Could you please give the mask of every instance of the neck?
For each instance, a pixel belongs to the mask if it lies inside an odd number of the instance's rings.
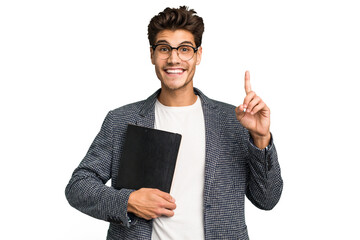
[[[191,105],[195,103],[197,99],[197,97],[194,92],[192,84],[187,84],[189,85],[185,87],[180,89],[174,90],[172,90],[162,86],[162,88],[159,96],[158,99],[163,105],[167,106],[176,107],[187,106]]]

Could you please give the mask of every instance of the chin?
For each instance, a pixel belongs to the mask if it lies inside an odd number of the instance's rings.
[[[191,80],[187,82],[170,83],[168,82],[160,81],[162,82],[162,86],[165,87],[165,88],[173,91],[181,89],[186,87],[191,81]]]

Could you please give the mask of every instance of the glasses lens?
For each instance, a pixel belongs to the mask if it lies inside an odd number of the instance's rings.
[[[189,60],[193,57],[194,53],[194,49],[192,47],[184,45],[185,46],[180,46],[178,49],[178,54],[181,59],[185,61]]]
[[[155,50],[157,55],[162,59],[166,59],[170,56],[171,52],[171,47],[167,45],[158,45]]]

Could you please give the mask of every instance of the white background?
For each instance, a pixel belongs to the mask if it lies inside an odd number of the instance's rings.
[[[186,4],[195,9],[205,22],[205,32],[203,38],[203,58],[194,78],[194,85],[211,98],[238,105],[244,97],[243,78],[245,70],[250,70],[253,90],[262,97],[272,110],[272,130],[279,156],[284,182],[284,191],[279,204],[271,211],[261,211],[246,201],[246,217],[251,240],[360,239],[359,226],[360,219],[359,166],[359,123],[360,37],[359,30],[360,14],[356,1],[279,1],[119,1],[41,0],[25,1],[9,0],[0,2],[0,100],[1,192],[0,203],[1,224],[0,239],[105,239],[108,223],[90,217],[70,207],[64,195],[65,187],[73,171],[85,154],[98,131],[107,112],[122,105],[146,98],[160,86],[150,61],[147,27],[150,18],[168,6],[175,7]]]

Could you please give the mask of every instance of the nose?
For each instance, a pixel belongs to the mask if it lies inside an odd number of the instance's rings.
[[[179,58],[177,49],[172,49],[172,50],[168,59],[168,63],[173,63],[171,64],[180,63],[181,61],[181,59]]]

